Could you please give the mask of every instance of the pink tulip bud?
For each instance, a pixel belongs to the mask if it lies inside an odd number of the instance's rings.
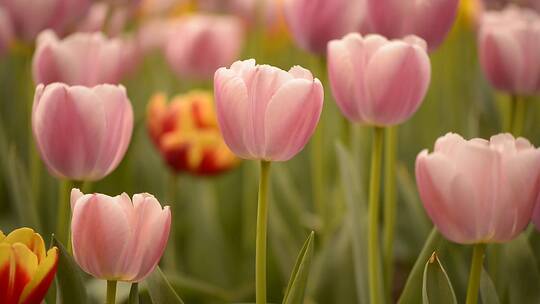
[[[412,0],[367,0],[367,7],[369,18],[374,31],[389,38],[399,38],[409,35],[416,35],[426,40],[430,50],[437,48],[443,41],[450,30],[456,18],[459,0],[424,0],[420,1]]]
[[[8,50],[10,46],[14,40],[14,33],[11,19],[5,9],[0,6],[0,56],[4,55]]]
[[[370,35],[363,37],[357,33],[346,35],[342,40],[331,41],[328,45],[328,71],[333,94],[343,114],[351,121],[367,125],[388,126],[399,124],[410,118],[418,109],[427,91],[431,75],[431,68],[429,58],[426,52],[426,43],[420,38],[411,35],[402,40],[394,40],[390,41],[380,35]]]
[[[166,57],[173,70],[182,77],[201,79],[211,78],[219,67],[229,65],[237,59],[242,49],[243,39],[243,29],[242,24],[239,18],[228,16],[194,15],[185,17],[178,22],[171,31],[166,48]]]
[[[17,34],[23,39],[28,41],[32,40],[43,30],[49,28],[54,30],[59,33],[63,33],[67,28],[71,26],[85,14],[90,4],[90,0],[0,0],[0,6],[5,7],[13,21]]]
[[[35,139],[42,158],[52,175],[61,178],[90,181],[98,180],[106,176],[116,168],[122,159],[130,142],[133,126],[133,111],[124,86],[102,85],[91,88],[76,86],[71,87],[64,84],[55,83],[47,86],[39,85],[36,90],[32,115],[32,125]]]
[[[37,48],[33,58],[33,77],[36,84],[42,83],[47,84],[55,82],[60,82],[72,85],[82,85],[92,87],[101,83],[118,84],[122,78],[125,67],[121,64],[125,61],[125,42],[116,38],[108,39],[101,33],[76,33],[61,40],[51,31],[45,31],[38,37]]]
[[[171,213],[168,206],[162,208],[159,202],[151,194],[135,194],[132,201],[126,193],[113,197],[102,194],[84,194],[77,189],[72,189],[71,196],[72,222],[71,224],[73,253],[75,260],[84,271],[99,279],[133,282],[139,282],[152,273],[160,259],[166,246],[171,226]]]
[[[333,39],[339,39],[348,33],[358,31],[364,14],[364,0],[334,0],[330,1],[326,0],[290,0],[285,2],[284,6],[287,22],[298,45],[305,50],[320,54],[326,53],[327,43]]]
[[[421,199],[428,214],[436,226],[447,239],[461,244],[484,243],[497,243],[510,241],[526,228],[530,220],[540,189],[540,149],[536,149],[524,138],[515,139],[511,134],[500,134],[492,137],[489,141],[477,138],[468,141],[456,134],[449,133],[436,141],[433,154],[424,149],[416,158],[416,179]]]
[[[525,95],[533,95],[540,92],[540,15],[532,10],[524,9],[513,6],[511,6],[500,12],[486,12],[482,18],[478,41],[480,61],[484,72],[491,83],[497,89],[511,93]]]
[[[293,67],[287,72],[269,65],[256,65],[254,59],[235,62],[230,69],[221,68],[216,72],[214,80],[215,96],[217,106],[218,122],[226,143],[237,156],[247,159],[257,159],[271,161],[285,161],[290,159],[303,149],[314,131],[321,114],[324,94],[322,84],[318,79],[314,79],[310,71],[298,66]]]

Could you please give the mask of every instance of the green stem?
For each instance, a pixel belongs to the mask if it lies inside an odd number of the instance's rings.
[[[470,273],[467,293],[466,304],[476,304],[478,299],[480,280],[485,251],[486,245],[484,244],[474,244],[473,254]]]
[[[515,105],[514,116],[513,120],[512,131],[513,135],[517,137],[522,135],[525,122],[526,110],[526,101],[522,98],[518,96],[514,96],[513,101]]]
[[[117,281],[113,280],[108,280],[107,283],[107,293],[106,304],[115,304],[116,300],[116,293]]]
[[[505,106],[505,108],[506,112],[504,117],[503,118],[503,132],[510,133],[512,133],[513,123],[514,112],[515,104],[515,100],[514,96],[511,96],[511,100],[503,106]]]
[[[320,119],[316,130],[312,138],[310,147],[311,157],[312,183],[312,190],[315,212],[321,224],[320,230],[322,235],[322,241],[324,242],[326,238],[326,233],[328,226],[328,214],[325,201],[326,194],[324,151],[324,142],[325,116],[323,115]],[[324,57],[320,57],[317,63],[319,67],[320,78],[324,79],[326,72],[326,65]]]
[[[385,128],[385,149],[384,160],[385,164],[384,169],[384,224],[384,249],[383,254],[385,274],[385,285],[387,293],[391,294],[394,268],[393,261],[393,247],[395,235],[396,215],[396,206],[397,202],[396,197],[396,170],[397,148],[397,126]]]
[[[270,168],[271,163],[266,161],[261,161],[260,166],[259,192],[258,197],[257,221],[256,236],[256,263],[255,267],[256,277],[256,304],[266,304],[266,264],[267,242],[267,229],[268,207],[267,203]]]
[[[384,133],[384,129],[378,127],[374,127],[373,136],[371,166],[369,196],[369,224],[368,247],[368,253],[370,297],[370,304],[377,304],[382,303],[379,284],[381,279],[380,268],[379,223],[379,202],[380,182],[381,168],[382,152]]]
[[[57,220],[56,237],[61,243],[69,248],[68,244],[68,240],[70,228],[69,226],[70,220],[70,193],[74,183],[68,180],[60,180],[59,183],[58,201],[57,212]]]

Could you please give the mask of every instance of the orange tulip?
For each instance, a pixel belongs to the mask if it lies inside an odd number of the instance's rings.
[[[57,270],[58,256],[58,250],[55,246],[46,252],[44,242],[41,236],[29,228],[20,228],[12,232],[6,236],[0,230],[0,303],[7,304],[39,304],[43,300],[51,284]]]
[[[169,166],[176,172],[187,172],[198,175],[214,175],[230,169],[237,164],[238,160],[227,147],[223,139],[218,126],[212,96],[209,92],[193,91],[187,94],[174,97],[168,105],[167,98],[164,94],[157,94],[153,96],[148,106],[147,113],[148,117],[147,124],[151,139]]]

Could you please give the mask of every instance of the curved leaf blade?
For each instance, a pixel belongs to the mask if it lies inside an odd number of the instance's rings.
[[[83,304],[88,303],[88,298],[82,277],[80,269],[72,257],[61,243],[53,236],[52,245],[57,247],[59,250],[58,268],[56,276],[57,284],[57,303],[61,304],[78,303]]]
[[[456,296],[452,285],[447,273],[435,252],[434,251],[425,265],[423,274],[422,295],[422,304],[428,304],[433,303],[442,304],[446,303],[453,304],[457,304]]]
[[[178,295],[159,267],[157,267],[153,272],[145,281],[151,299],[154,304],[185,304],[182,300]]]
[[[298,256],[289,281],[282,304],[302,304],[304,300],[305,291],[307,283],[310,266],[313,255],[314,245],[314,232],[311,232],[304,244]]]

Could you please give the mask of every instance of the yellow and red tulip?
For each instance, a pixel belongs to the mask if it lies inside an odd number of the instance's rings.
[[[56,273],[58,260],[58,249],[54,247],[46,251],[44,242],[41,236],[29,228],[20,228],[12,232],[6,236],[0,230],[0,303],[7,304],[39,304],[43,300],[49,288]]]
[[[237,164],[238,160],[226,145],[219,130],[212,97],[210,93],[202,91],[193,91],[187,94],[174,97],[168,105],[167,98],[164,94],[157,94],[153,96],[148,106],[148,117],[147,124],[151,139],[164,158],[168,165],[176,172],[187,172],[198,175],[214,175],[230,169]]]

